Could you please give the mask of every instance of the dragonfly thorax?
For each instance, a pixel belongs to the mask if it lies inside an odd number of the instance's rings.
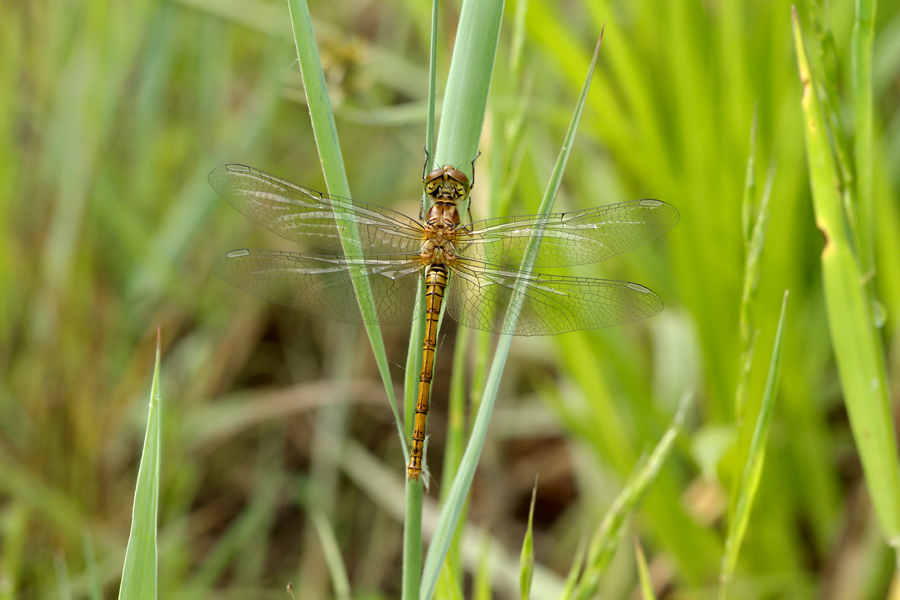
[[[458,236],[458,228],[460,224],[460,217],[455,202],[439,200],[431,208],[426,216],[424,235],[425,239],[420,253],[423,264],[451,264],[456,256],[455,242]]]

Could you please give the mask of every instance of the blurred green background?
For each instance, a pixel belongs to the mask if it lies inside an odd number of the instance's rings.
[[[0,0],[0,534],[0,598],[87,597],[93,579],[114,597],[127,539],[157,328],[162,327],[163,475],[160,504],[161,597],[282,598],[289,580],[298,598],[333,598],[323,548],[337,544],[356,599],[399,596],[404,463],[390,410],[362,329],[313,319],[260,301],[210,277],[213,258],[233,248],[291,248],[220,201],[205,179],[213,167],[230,162],[245,163],[315,189],[324,189],[284,3],[218,0],[86,2]],[[557,210],[577,209],[636,198],[659,198],[677,206],[683,218],[676,229],[650,246],[576,274],[637,281],[658,291],[668,306],[659,317],[617,329],[515,340],[468,516],[484,535],[462,558],[470,569],[485,555],[498,597],[510,597],[516,585],[507,564],[521,544],[534,477],[540,473],[535,520],[535,556],[550,578],[564,579],[584,532],[593,529],[639,458],[658,440],[685,391],[696,395],[686,432],[631,527],[646,549],[656,582],[674,598],[711,598],[715,592],[732,480],[735,402],[742,346],[738,323],[744,267],[741,206],[754,109],[758,119],[756,164],[759,194],[770,167],[775,169],[760,285],[749,314],[758,330],[747,417],[756,418],[783,291],[790,290],[783,368],[764,472],[732,593],[739,598],[883,598],[888,591],[894,564],[874,517],[848,426],[828,335],[819,265],[821,245],[810,202],[789,2],[688,1],[679,3],[529,0],[521,71],[510,66],[512,5],[508,3],[473,198],[474,218],[533,212],[539,203],[602,24],[607,22],[600,62]],[[421,194],[430,7],[429,3],[336,1],[310,4],[354,197],[416,215]],[[876,287],[886,319],[883,331],[890,375],[897,381],[900,274],[900,3],[882,2],[875,27]],[[848,85],[853,2],[837,0],[824,9],[798,5],[807,36],[817,36],[816,12],[834,37],[837,61],[825,60],[843,96]],[[432,471],[440,470],[455,327],[447,321],[440,341],[429,430]],[[629,598],[637,579],[630,546],[625,543],[604,583],[604,598]],[[438,89],[449,63],[458,6],[441,5]],[[385,329],[396,382],[402,381],[407,329]],[[475,342],[462,369],[477,367],[486,351]]]

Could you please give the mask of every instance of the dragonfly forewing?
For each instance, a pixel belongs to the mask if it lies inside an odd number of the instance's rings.
[[[217,259],[213,266],[213,272],[224,281],[264,299],[316,316],[349,323],[397,324],[411,322],[415,317],[416,293],[421,282],[423,266],[417,255],[390,255],[367,257],[330,256],[259,250],[234,250]],[[353,279],[362,277],[368,278],[371,303],[375,308],[375,315],[366,316],[361,312]]]
[[[448,313],[453,319],[468,327],[499,333],[524,336],[561,334],[577,330],[611,327],[653,316],[662,310],[663,304],[660,298],[646,287],[629,282],[561,276],[496,269],[479,261],[461,260],[451,270],[452,275],[447,293]]]
[[[498,333],[520,335],[549,335],[614,326],[653,316],[662,310],[662,300],[649,289],[634,283],[534,273],[531,268],[555,268],[593,263],[633,249],[665,233],[679,221],[677,209],[658,200],[640,200],[574,212],[491,219],[462,226],[458,207],[467,200],[471,187],[467,175],[449,164],[424,175],[423,192],[433,203],[421,223],[389,209],[323,194],[242,165],[226,165],[210,173],[210,184],[241,213],[289,240],[326,251],[326,255],[256,250],[234,250],[216,261],[212,270],[220,278],[259,297],[323,318],[354,323],[390,324],[410,322],[415,317],[417,292],[425,284],[426,327],[407,478],[417,480],[422,472],[426,422],[441,308],[445,302],[448,314],[464,326]],[[530,267],[522,263],[536,242],[538,248]]]
[[[418,252],[424,237],[421,223],[387,208],[327,195],[273,176],[250,167],[232,164],[216,168],[210,173],[209,180],[213,188],[235,208],[250,219],[266,227],[283,238],[332,253],[367,255]],[[354,225],[359,233],[359,245],[346,237],[347,229]]]
[[[658,237],[676,225],[680,215],[673,206],[657,200],[637,200],[572,212],[488,219],[472,223],[459,237],[458,248],[462,256],[508,268],[518,268],[521,264],[529,244],[535,237],[541,242],[533,268],[555,268],[595,263],[636,248]]]

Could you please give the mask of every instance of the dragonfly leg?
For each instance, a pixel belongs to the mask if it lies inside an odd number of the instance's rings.
[[[475,158],[471,161],[472,175],[471,183],[469,189],[474,188],[475,182],[475,163],[480,156],[482,151],[479,151]],[[470,223],[474,222],[474,220],[471,211],[471,200],[467,198],[467,213]]]
[[[427,145],[423,145],[423,150],[425,153],[425,161],[423,167],[423,174],[422,179],[424,180],[428,173],[431,160],[431,156],[428,150]]]

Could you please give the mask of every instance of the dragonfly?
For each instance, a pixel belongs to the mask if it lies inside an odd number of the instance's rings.
[[[463,326],[496,333],[525,336],[558,334],[579,330],[612,327],[652,316],[662,311],[662,301],[654,292],[638,283],[538,273],[530,269],[559,268],[594,263],[633,249],[665,233],[680,220],[675,207],[659,200],[645,199],[562,213],[484,219],[463,224],[459,209],[468,200],[473,184],[461,169],[448,165],[423,174],[423,188],[431,206],[420,221],[390,209],[318,192],[243,165],[229,164],[213,170],[208,178],[213,188],[240,213],[286,239],[317,250],[313,253],[243,249],[230,251],[216,260],[212,271],[221,279],[259,297],[319,317],[350,323],[398,324],[411,322],[424,309],[426,330],[407,477],[417,481],[422,474],[425,433],[441,309]],[[424,280],[425,302],[417,306],[417,295]],[[527,256],[534,261],[529,268],[522,267]]]

